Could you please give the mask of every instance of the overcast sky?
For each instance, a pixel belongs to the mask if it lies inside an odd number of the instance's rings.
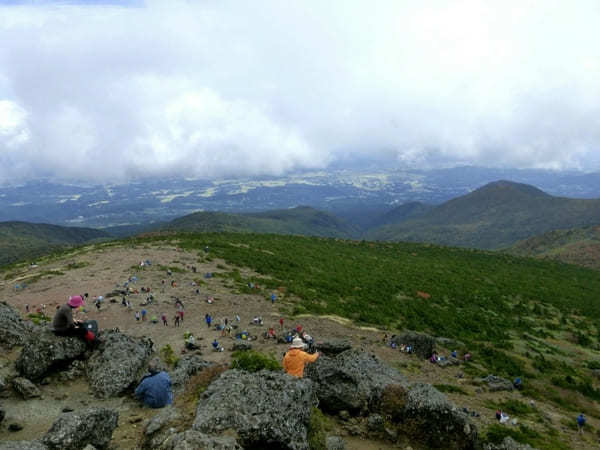
[[[337,160],[369,155],[390,160],[390,167],[419,168],[465,164],[505,167],[600,170],[600,4],[597,0],[433,1],[392,0],[358,1],[343,0],[287,1],[108,1],[64,2],[0,0],[0,182],[45,177],[114,181],[144,176],[182,175],[208,177],[282,174],[303,169],[324,168]]]

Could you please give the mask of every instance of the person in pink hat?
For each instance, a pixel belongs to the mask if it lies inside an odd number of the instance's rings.
[[[85,338],[87,331],[80,321],[74,321],[72,313],[73,309],[79,308],[85,304],[80,294],[75,296],[71,296],[66,304],[62,305],[57,311],[53,320],[53,329],[55,334],[61,336],[79,336]]]

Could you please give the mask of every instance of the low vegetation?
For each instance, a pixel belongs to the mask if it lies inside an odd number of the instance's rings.
[[[272,356],[252,350],[245,350],[243,351],[237,351],[233,353],[232,358],[231,368],[243,370],[249,372],[255,372],[265,369],[263,370],[277,371],[282,369],[279,361]]]

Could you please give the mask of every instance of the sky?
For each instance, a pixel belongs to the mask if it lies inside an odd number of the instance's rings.
[[[42,178],[112,182],[148,177],[178,176],[210,178],[283,175],[304,170],[324,169],[341,161],[378,159],[394,169],[449,167],[456,165],[600,171],[600,3],[596,0],[439,1],[377,0],[372,2],[347,0],[234,1],[230,0],[166,1],[11,1],[0,1],[0,183]]]

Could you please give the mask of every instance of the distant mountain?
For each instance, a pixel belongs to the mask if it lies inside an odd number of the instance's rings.
[[[17,185],[0,185],[0,221],[22,221],[84,227],[122,227],[115,232],[122,234],[128,226],[162,223],[198,211],[220,211],[234,213],[252,213],[272,209],[285,209],[303,205],[330,212],[363,230],[380,224],[375,219],[388,210],[409,202],[419,202],[438,205],[451,199],[468,193],[485,184],[498,179],[506,179],[537,186],[551,195],[578,198],[594,198],[600,196],[600,173],[460,167],[432,170],[411,170],[392,162],[375,164],[371,161],[361,161],[350,165],[348,161],[323,170],[293,173],[277,177],[261,177],[222,179],[154,178],[131,180],[125,184],[114,183],[107,179],[103,185],[91,184],[85,180],[62,183],[55,180],[39,180]]]
[[[593,226],[591,227],[570,229],[564,230],[555,230],[536,236],[518,242],[508,249],[507,252],[517,256],[526,256],[540,258],[555,259],[563,262],[600,270],[600,226]]]
[[[70,227],[22,222],[0,222],[0,265],[2,265],[26,258],[34,258],[42,254],[69,246],[82,244],[100,239],[109,239],[110,235],[104,231],[88,228]]]
[[[341,237],[350,238],[356,234],[356,230],[345,222],[328,213],[308,207],[298,207],[290,209],[267,211],[266,212],[237,214],[217,212],[201,212],[190,214],[174,220],[164,225],[158,229],[167,230],[204,232],[217,232],[221,231],[234,232],[289,234],[329,237]]]
[[[424,214],[434,208],[434,206],[425,204],[420,202],[411,202],[403,204],[389,211],[377,218],[377,222],[381,225],[387,225],[396,224],[411,218],[417,217]]]
[[[443,203],[420,216],[408,219],[398,224],[379,227],[366,233],[366,238],[377,240],[401,240],[431,242],[447,245],[488,249],[497,249],[510,246],[519,240],[552,230],[596,225],[600,223],[600,199],[572,199],[552,196],[532,186],[508,181],[496,181],[488,184],[468,194]]]

